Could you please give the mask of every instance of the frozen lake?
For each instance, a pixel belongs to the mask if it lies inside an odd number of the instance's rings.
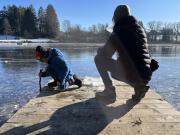
[[[38,83],[39,79],[37,75],[39,71],[39,69],[45,67],[45,65],[39,62],[34,59],[34,48],[4,47],[0,47],[0,108],[0,125],[5,120],[7,120],[15,111],[28,102],[28,100],[38,95],[39,91],[39,85]],[[151,88],[162,96],[175,107],[180,111],[180,71],[180,46],[175,47],[175,46],[164,45],[162,46],[154,46],[150,47],[150,51],[152,56],[159,61],[160,66],[159,70],[154,73],[152,80],[150,83]],[[69,47],[68,48],[64,47],[56,46],[56,47],[61,49],[64,53],[66,58],[74,73],[75,73],[81,77],[87,77],[85,76],[95,77],[99,77],[99,75],[94,64],[94,57],[96,54],[97,47],[88,47],[90,48],[85,47],[77,48],[73,49]],[[42,79],[42,86],[45,86],[49,78]]]

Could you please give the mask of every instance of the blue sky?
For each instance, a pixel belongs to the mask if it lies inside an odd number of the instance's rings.
[[[45,8],[50,3],[53,5],[57,13],[57,14],[61,24],[63,20],[70,20],[72,24],[80,24],[84,27],[87,27],[92,25],[93,24],[101,23],[105,24],[106,23],[111,24],[111,21],[113,13],[117,5],[122,4],[127,4],[129,5],[131,9],[131,13],[139,20],[143,21],[145,24],[150,21],[176,22],[180,22],[180,0],[1,0],[1,8],[5,5],[11,4],[10,5],[14,4],[18,6],[20,5],[23,6],[27,6],[31,4],[37,9],[41,6]]]

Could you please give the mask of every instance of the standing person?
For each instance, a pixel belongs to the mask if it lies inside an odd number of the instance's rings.
[[[96,56],[95,57],[95,63],[98,70],[105,86],[105,90],[104,90],[102,95],[106,96],[111,98],[116,96],[115,89],[108,73],[109,71],[112,77],[113,78],[122,81],[131,85],[134,89],[135,93],[132,97],[132,99],[139,102],[145,95],[149,88],[147,85],[151,78],[153,70],[151,60],[148,49],[146,35],[143,28],[139,25],[136,19],[130,13],[130,8],[126,5],[120,5],[115,9],[114,14],[112,19],[114,23],[113,31],[110,36],[106,43],[103,47],[99,48]],[[117,60],[113,59],[112,57],[117,50],[118,57]],[[154,59],[153,62],[154,64]],[[154,65],[157,66],[159,65]]]
[[[68,88],[69,85],[76,85],[80,88],[82,86],[82,82],[76,75],[72,73],[64,58],[63,54],[59,49],[55,48],[50,48],[47,50],[46,50],[42,47],[41,46],[37,46],[36,49],[36,59],[42,61],[40,62],[45,62],[47,65],[45,72],[39,73],[40,78],[41,77],[51,76],[54,80],[53,82],[49,83],[48,84],[49,87],[54,87],[58,86],[60,90],[64,90]]]

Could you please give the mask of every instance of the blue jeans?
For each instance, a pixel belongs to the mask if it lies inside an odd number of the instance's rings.
[[[71,71],[69,71],[67,75],[65,77],[61,83],[58,83],[58,87],[60,90],[64,90],[68,88],[69,86],[73,85],[73,75]]]

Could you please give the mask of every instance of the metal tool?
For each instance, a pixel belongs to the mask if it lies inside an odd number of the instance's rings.
[[[39,90],[41,93],[41,76],[39,76]],[[43,70],[41,68],[39,73],[41,74]]]

